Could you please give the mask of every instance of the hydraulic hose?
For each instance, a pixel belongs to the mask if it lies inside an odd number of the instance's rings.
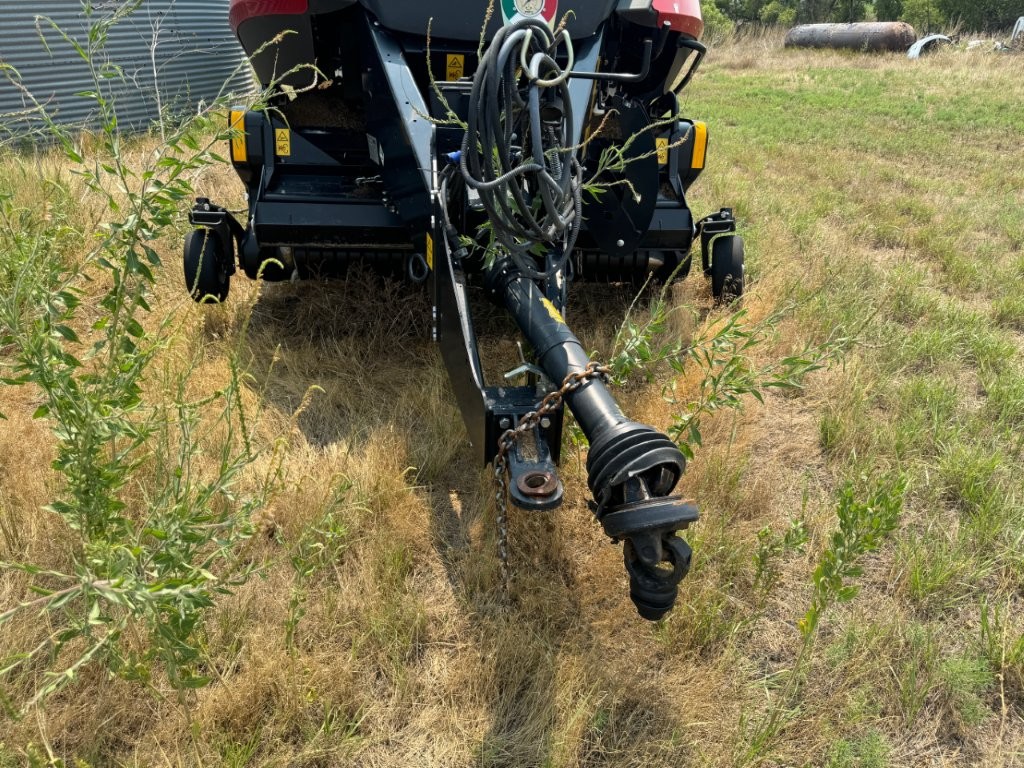
[[[466,185],[477,192],[490,221],[496,247],[511,258],[524,276],[536,280],[547,279],[565,267],[576,241],[582,221],[582,172],[572,143],[573,107],[567,82],[573,60],[572,44],[567,32],[556,34],[544,23],[535,19],[524,19],[501,28],[485,53],[473,81],[466,132],[459,163]],[[535,253],[538,243],[558,254],[547,269],[540,269]],[[558,64],[557,53],[563,46],[567,49],[569,65],[564,69]]]

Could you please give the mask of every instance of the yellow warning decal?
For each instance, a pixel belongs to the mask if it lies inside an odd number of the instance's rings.
[[[692,169],[703,169],[705,165],[706,153],[708,140],[707,125],[702,122],[694,122],[695,139],[692,163]]]
[[[463,77],[465,69],[465,56],[461,54],[447,54],[447,70],[446,81],[457,81]]]
[[[247,147],[244,122],[244,111],[238,110],[231,110],[230,113],[229,125],[232,131],[238,131],[237,135],[233,136],[230,141],[231,157],[232,161],[239,164],[247,162]]]
[[[280,157],[289,157],[291,154],[291,141],[289,129],[275,129],[275,154]]]
[[[426,261],[430,270],[433,271],[434,267],[434,244],[432,236],[428,233],[426,236]]]
[[[565,324],[563,317],[553,303],[548,298],[542,299],[542,303],[547,310],[552,319],[561,324]]]
[[[658,137],[656,140],[657,156],[659,165],[667,165],[669,161],[669,139],[666,137]]]

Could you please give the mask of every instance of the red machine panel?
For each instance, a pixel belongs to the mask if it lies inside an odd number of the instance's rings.
[[[672,29],[697,39],[701,37],[704,27],[700,4],[700,0],[653,0],[653,8],[657,12],[659,25],[669,21]]]
[[[258,16],[304,14],[309,10],[308,0],[231,0],[229,13],[229,17],[232,28],[237,32],[239,26],[248,19]]]

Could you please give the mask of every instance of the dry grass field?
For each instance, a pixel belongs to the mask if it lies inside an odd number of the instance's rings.
[[[786,51],[771,37],[719,45],[683,99],[684,113],[711,125],[709,168],[690,195],[698,215],[732,203],[746,237],[750,292],[739,307],[714,307],[698,273],[671,290],[675,311],[664,336],[689,341],[733,316],[759,339],[743,356],[751,371],[764,371],[800,350],[845,339],[827,370],[811,373],[800,390],[771,391],[709,414],[682,487],[704,514],[688,536],[696,555],[675,611],[656,625],[639,620],[629,600],[620,549],[606,542],[588,510],[583,448],[565,446],[566,505],[554,514],[512,520],[512,591],[502,595],[495,552],[490,474],[474,462],[437,350],[429,340],[429,302],[419,290],[360,277],[343,283],[257,286],[237,277],[226,305],[198,307],[185,297],[178,263],[185,210],[153,246],[162,259],[141,331],[162,341],[139,384],[143,403],[194,401],[232,387],[244,415],[248,460],[210,503],[221,510],[253,500],[252,530],[217,567],[255,569],[202,613],[192,666],[209,684],[175,690],[158,661],[118,669],[103,652],[75,669],[65,685],[19,717],[16,711],[85,641],[74,638],[56,660],[45,653],[0,677],[8,715],[0,715],[0,766],[664,766],[994,767],[1024,764],[1024,252],[1024,57],[950,50],[913,63],[902,56]],[[35,384],[0,388],[0,559],[65,574],[92,552],[68,520],[46,507],[68,495],[67,475],[52,468],[59,438]],[[0,198],[7,199],[0,262],[30,233],[49,233],[37,257],[72,265],[90,249],[110,211],[55,154],[0,156]],[[899,524],[846,575],[844,601],[829,601],[813,634],[799,625],[816,600],[815,571],[836,545],[837,513],[853,498],[867,510],[900,508]],[[662,389],[674,382],[680,403],[699,399],[708,371],[676,375],[667,365],[616,390],[628,415],[666,430],[674,420]],[[599,358],[608,357],[632,297],[629,289],[580,287],[568,320]],[[156,435],[136,449],[132,474],[116,490],[128,517],[143,518],[176,465]],[[23,611],[0,628],[0,662],[42,643],[77,608]],[[186,444],[189,473],[211,473],[238,434],[203,414]],[[77,277],[85,298],[73,322],[83,348],[96,333],[109,280],[98,267]],[[496,315],[483,324],[482,340],[491,371],[512,368],[517,357],[510,324]],[[48,574],[0,569],[0,612],[34,598],[31,584],[57,589]],[[242,189],[228,167],[193,172],[196,191],[240,208]],[[117,641],[146,660],[147,637],[128,623]],[[155,142],[139,139],[123,149],[130,162],[144,163]],[[0,291],[12,296],[18,270],[4,266]],[[0,349],[8,370],[21,348],[9,339]]]

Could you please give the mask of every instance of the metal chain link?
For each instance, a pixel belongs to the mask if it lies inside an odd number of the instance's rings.
[[[508,544],[508,499],[510,472],[508,455],[522,435],[535,428],[543,418],[550,415],[560,407],[566,396],[581,388],[590,381],[596,379],[607,380],[612,373],[611,367],[595,362],[589,362],[583,371],[570,373],[564,380],[560,388],[548,394],[536,409],[524,415],[515,427],[504,432],[498,439],[498,451],[493,463],[496,491],[496,505],[497,547],[503,588],[507,591],[510,579]]]

